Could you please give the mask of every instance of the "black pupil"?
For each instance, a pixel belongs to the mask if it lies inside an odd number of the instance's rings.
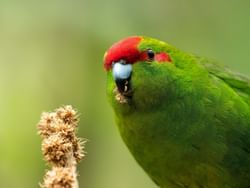
[[[149,58],[149,59],[153,59],[155,55],[153,51],[154,50],[149,49],[147,50],[147,54]]]

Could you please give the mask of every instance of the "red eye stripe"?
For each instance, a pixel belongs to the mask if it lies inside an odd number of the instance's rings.
[[[161,63],[166,62],[172,62],[171,58],[170,57],[167,53],[162,52],[160,53],[156,53],[154,59],[156,61]],[[140,58],[139,60],[144,61],[148,61],[150,60],[148,56],[146,51],[145,51],[141,53]]]
[[[167,53],[161,52],[162,53],[155,54],[155,60],[159,62],[172,62],[171,58],[170,57]]]

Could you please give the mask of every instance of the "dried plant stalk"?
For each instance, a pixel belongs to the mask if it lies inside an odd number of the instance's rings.
[[[76,111],[69,105],[57,109],[53,112],[47,113],[49,112],[42,113],[40,122],[38,124],[38,132],[42,139],[42,152],[47,163],[53,167],[45,174],[43,185],[42,183],[41,188],[79,188],[77,179],[76,166],[79,161],[84,157],[84,152],[83,152],[85,140],[82,140],[76,137],[76,133],[77,125],[79,119]]]

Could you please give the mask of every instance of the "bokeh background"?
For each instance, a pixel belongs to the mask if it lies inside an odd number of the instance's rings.
[[[155,37],[174,45],[183,50],[216,59],[243,73],[250,75],[250,0],[212,0],[208,1],[198,0],[146,0],[142,1],[128,0],[124,1],[114,0],[101,1],[95,0],[64,0],[24,1],[2,0],[0,4],[0,126],[0,188],[32,188],[37,187],[42,178],[46,168],[40,149],[41,140],[37,133],[36,125],[42,111],[50,111],[64,104],[72,104],[81,114],[79,136],[89,139],[86,148],[88,153],[86,159],[80,163],[78,168],[80,175],[79,180],[81,188],[157,188],[134,160],[121,140],[113,118],[113,113],[106,99],[105,87],[106,83],[105,73],[102,64],[103,53],[113,42],[130,35],[145,35]]]

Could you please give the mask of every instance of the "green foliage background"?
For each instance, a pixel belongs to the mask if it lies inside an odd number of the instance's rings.
[[[120,138],[113,117],[112,110],[106,100],[105,85],[106,76],[102,64],[102,58],[105,51],[113,42],[130,35],[145,35],[158,38],[186,51],[217,59],[222,62],[243,73],[250,75],[250,10],[250,1],[244,0],[212,0],[208,1],[198,0],[146,0],[142,1],[128,0],[124,1],[114,0],[105,1],[91,0],[70,0],[19,1],[8,0],[0,2],[0,146],[0,188],[31,188],[38,187],[38,182],[41,182],[46,167],[41,154],[40,148],[41,140],[37,134],[36,125],[40,117],[41,112],[51,110],[63,104],[72,104],[81,114],[79,136],[89,138],[86,148],[88,153],[86,159],[80,163],[78,170],[80,174],[79,180],[81,188],[152,188],[156,187],[134,160]]]

